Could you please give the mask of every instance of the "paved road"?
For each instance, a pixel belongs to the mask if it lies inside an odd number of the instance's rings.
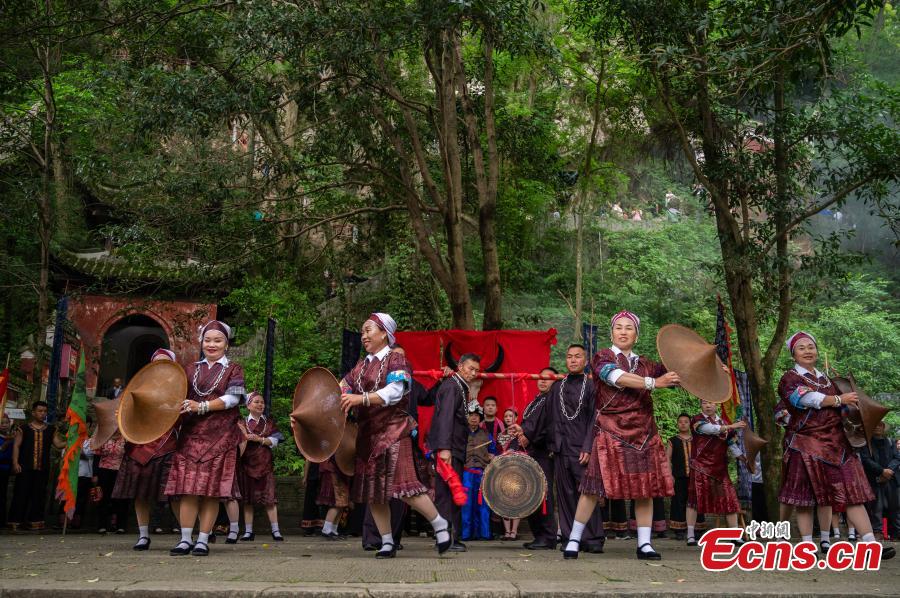
[[[168,550],[176,541],[175,535],[154,536],[151,552],[136,553],[131,550],[132,536],[67,535],[0,535],[0,597],[11,596],[192,596],[269,596],[292,595],[341,597],[358,596],[447,596],[550,597],[613,594],[660,596],[695,593],[712,596],[743,594],[762,596],[881,596],[900,595],[900,558],[885,562],[880,572],[830,572],[784,573],[731,571],[723,573],[708,573],[699,566],[698,551],[673,540],[655,541],[665,560],[652,564],[634,559],[634,541],[609,541],[604,555],[584,555],[576,561],[563,561],[559,552],[533,552],[501,542],[471,543],[469,553],[437,557],[430,540],[417,538],[404,540],[405,549],[392,561],[377,560],[360,548],[358,539],[336,542],[290,535],[284,544],[263,540],[235,545],[215,544],[209,557],[169,557]]]

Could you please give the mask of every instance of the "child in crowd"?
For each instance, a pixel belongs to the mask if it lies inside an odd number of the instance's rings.
[[[482,426],[484,415],[481,407],[474,401],[468,409],[469,434],[468,438],[465,463],[462,481],[468,492],[468,501],[462,508],[461,518],[462,524],[461,540],[491,540],[492,536],[490,528],[490,511],[487,504],[479,500],[480,487],[483,475],[484,469],[493,457],[489,450],[489,445],[493,443],[487,432]]]
[[[511,450],[511,444],[517,437],[505,431],[508,430],[517,423],[518,413],[511,407],[505,410],[503,417],[504,431],[498,436],[497,440],[502,454]],[[514,541],[518,539],[518,533],[519,519],[503,518],[505,534],[500,539],[504,541]]]
[[[273,450],[284,437],[279,431],[274,421],[264,416],[265,404],[263,396],[256,392],[251,392],[247,399],[247,407],[249,414],[242,426],[245,436],[246,447],[240,459],[239,484],[244,507],[244,516],[245,532],[240,541],[252,541],[255,536],[253,530],[254,506],[264,506],[270,523],[272,537],[276,541],[284,541],[278,522],[275,489]]]

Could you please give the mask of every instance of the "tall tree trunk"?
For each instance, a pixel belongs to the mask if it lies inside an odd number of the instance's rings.
[[[575,210],[574,215],[576,222],[576,258],[575,305],[573,339],[577,340],[582,337],[583,305],[583,240],[584,216],[581,210]]]

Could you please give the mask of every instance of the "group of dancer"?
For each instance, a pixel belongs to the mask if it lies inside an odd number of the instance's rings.
[[[547,506],[528,517],[535,549],[555,547],[560,534],[564,559],[578,558],[579,552],[603,553],[605,538],[598,501],[633,499],[637,524],[637,559],[658,560],[662,557],[651,544],[653,501],[676,493],[670,465],[654,419],[652,391],[679,385],[679,375],[633,351],[641,333],[639,317],[623,310],[610,321],[611,346],[598,352],[591,361],[581,344],[567,347],[565,376],[554,381],[556,370],[545,367],[537,396],[524,410],[522,423],[507,427],[511,449],[525,451],[541,465],[548,482]],[[282,438],[273,423],[262,415],[264,401],[256,394],[245,395],[243,370],[226,356],[232,330],[224,323],[212,320],[199,331],[204,358],[186,368],[189,386],[177,427],[153,443],[129,448],[117,488],[119,498],[133,498],[142,535],[136,549],[148,548],[149,504],[164,496],[175,501],[182,537],[170,554],[208,555],[210,534],[222,501],[245,500],[245,513],[252,525],[253,505],[266,506],[278,538],[271,450]],[[366,504],[381,541],[375,558],[394,558],[398,548],[392,528],[392,506],[404,503],[418,512],[432,525],[437,553],[442,554],[459,543],[460,507],[453,502],[451,489],[416,446],[417,421],[410,413],[410,393],[414,386],[411,366],[396,342],[397,323],[386,313],[372,313],[360,328],[365,355],[340,382],[342,412],[353,415],[358,425],[354,476],[336,475],[336,464],[326,465],[324,478],[339,485],[324,535],[335,535],[338,505]],[[863,504],[872,498],[860,461],[843,434],[841,410],[857,401],[855,393],[839,394],[831,381],[816,369],[816,340],[800,331],[787,343],[796,365],[781,378],[778,420],[786,427],[781,503],[795,508],[803,540],[811,539],[813,506],[823,524],[822,548],[826,551],[832,509],[843,511],[865,541],[875,541]],[[727,471],[728,452],[743,458],[735,439],[744,422],[726,423],[716,413],[716,404],[704,402],[691,423],[690,473],[687,506],[687,544],[695,545],[694,525],[697,513],[724,513],[730,526],[736,525],[739,505]],[[470,433],[471,384],[480,374],[480,357],[471,353],[460,356],[457,369],[436,389],[434,414],[426,442],[431,453],[462,476]],[[250,417],[242,421],[238,407],[245,400]],[[894,549],[885,545],[882,558],[894,557]],[[192,533],[199,518],[199,535],[195,541]]]

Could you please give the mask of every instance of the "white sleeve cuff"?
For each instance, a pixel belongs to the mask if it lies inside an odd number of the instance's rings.
[[[234,395],[230,394],[226,394],[219,397],[222,401],[226,409],[235,407],[240,403],[241,397]]]
[[[269,436],[268,439],[271,443],[271,448],[273,449],[278,445],[279,441],[279,437],[272,435],[274,436]]]
[[[607,378],[607,382],[611,385],[615,386],[617,388],[623,388],[617,384],[618,379],[625,373],[625,371],[617,368],[610,373]]]
[[[735,443],[728,446],[729,450],[731,453],[735,458],[739,457],[744,454],[743,453],[737,443]]]
[[[396,381],[389,384],[383,388],[378,390],[376,394],[384,401],[385,405],[392,405],[400,401],[404,393],[406,386],[402,381]]]
[[[94,457],[94,452],[91,446],[91,439],[89,438],[83,442],[82,449],[82,453],[87,457]]]
[[[701,424],[696,428],[697,432],[707,435],[718,435],[721,431],[721,426],[713,424],[707,422]]]
[[[803,395],[799,400],[800,405],[807,408],[821,409],[822,403],[826,396],[822,392],[811,391]]]

